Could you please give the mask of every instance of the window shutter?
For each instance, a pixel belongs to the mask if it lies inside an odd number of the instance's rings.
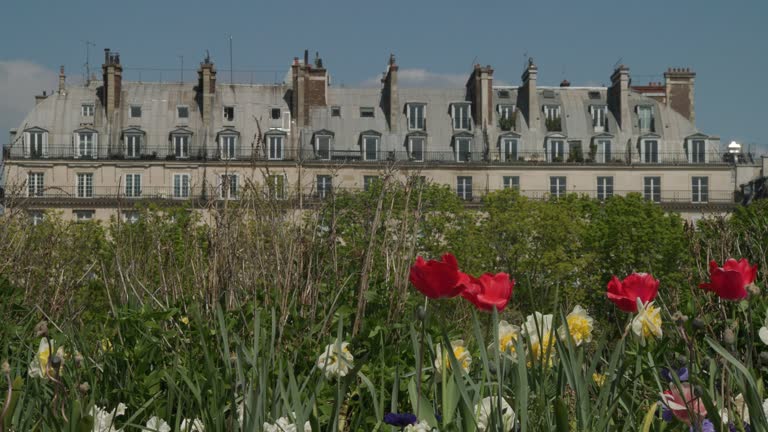
[[[570,144],[568,140],[563,140],[563,160],[564,162],[568,160],[570,149]]]
[[[93,158],[98,158],[99,156],[99,152],[98,133],[94,132],[93,135]]]
[[[29,132],[24,132],[22,145],[23,143],[23,156],[26,158],[30,157],[31,151],[30,152],[31,144],[31,137]]]
[[[548,139],[546,140],[545,141],[544,149],[545,153],[545,161],[549,162],[553,161],[552,160],[549,148],[550,148],[550,140]]]
[[[74,133],[73,134],[72,140],[73,146],[73,154],[75,158],[79,158],[80,157],[79,148],[79,136],[77,132],[76,132]]]
[[[47,157],[48,155],[48,133],[46,132],[44,132],[42,136],[43,142],[43,150],[42,148],[43,153],[43,157]]]

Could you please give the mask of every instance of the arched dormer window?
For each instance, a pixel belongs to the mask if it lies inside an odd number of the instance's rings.
[[[563,162],[567,160],[569,152],[567,138],[564,134],[552,133],[545,138],[545,146],[546,162]]]
[[[124,146],[124,153],[126,158],[133,159],[139,159],[144,151],[146,133],[142,130],[138,128],[128,128],[123,131],[122,134]]]
[[[473,140],[474,136],[468,132],[461,132],[453,135],[453,143],[456,162],[472,162]]]
[[[709,137],[700,133],[696,133],[685,138],[685,149],[687,156],[688,163],[707,163],[708,161],[707,143]]]
[[[98,156],[98,133],[95,129],[89,128],[80,128],[82,129],[75,130],[73,135],[74,153],[74,157],[80,159],[96,159]]]
[[[659,163],[660,161],[659,155],[661,135],[651,133],[640,136],[638,143],[638,151],[641,163]]]
[[[170,132],[169,136],[170,142],[170,150],[169,154],[174,156],[175,159],[186,159],[190,157],[192,131],[186,128],[178,128]]]
[[[316,132],[313,137],[313,146],[315,154],[315,158],[319,160],[331,160],[333,146],[334,132],[326,129],[323,129]]]
[[[427,133],[420,131],[412,132],[407,135],[407,143],[408,160],[415,162],[424,162],[427,142]]]
[[[521,146],[520,145],[521,137],[519,134],[512,132],[508,132],[499,136],[499,142],[498,140],[499,149],[498,160],[504,162],[515,162],[522,158],[520,151]]]
[[[224,160],[236,160],[239,155],[239,132],[234,129],[228,128],[221,131],[217,134],[217,138],[219,154],[219,159]]]
[[[363,161],[374,161],[379,160],[379,150],[381,138],[381,133],[373,130],[367,130],[369,131],[362,132],[360,136],[360,142]]]
[[[612,145],[614,137],[612,134],[602,133],[593,137],[590,146],[589,156],[588,159],[596,163],[600,163],[602,164],[612,162],[614,155]]]
[[[267,144],[267,160],[285,160],[285,148],[286,132],[278,129],[274,129],[266,132],[265,136],[265,140]]]
[[[33,159],[48,158],[48,131],[38,127],[35,127],[24,130],[23,145],[24,143],[24,157]]]

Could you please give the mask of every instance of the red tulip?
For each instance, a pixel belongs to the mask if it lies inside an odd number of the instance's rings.
[[[494,306],[499,312],[505,308],[512,294],[515,282],[507,273],[498,273],[494,275],[489,273],[485,273],[479,278],[469,276],[465,284],[465,288],[461,295],[476,306],[479,310],[493,311]]]
[[[643,304],[651,301],[657,296],[659,282],[651,275],[647,273],[631,273],[622,282],[614,275],[607,286],[607,298],[623,311],[633,313],[637,312],[637,299],[639,298]]]
[[[415,264],[411,267],[409,278],[410,282],[422,293],[430,298],[454,297],[461,293],[464,288],[463,282],[467,280],[468,276],[459,271],[457,260],[452,254],[447,253],[442,256],[441,261],[432,260],[426,261],[421,257],[417,257]]]
[[[740,300],[746,298],[748,294],[746,287],[755,281],[757,273],[757,265],[751,266],[747,259],[742,258],[739,262],[731,258],[724,263],[723,267],[718,267],[716,261],[712,260],[709,265],[711,283],[701,283],[699,287],[716,293],[720,297],[727,300]]]

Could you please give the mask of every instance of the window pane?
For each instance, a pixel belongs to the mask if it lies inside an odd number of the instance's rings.
[[[424,161],[424,138],[416,137],[412,137],[414,138],[410,138],[410,156],[412,160],[417,161]]]
[[[330,159],[330,142],[331,138],[328,136],[319,136],[316,138],[317,152],[317,158],[325,160]]]
[[[364,154],[365,160],[377,160],[377,151],[378,137],[364,137]]]

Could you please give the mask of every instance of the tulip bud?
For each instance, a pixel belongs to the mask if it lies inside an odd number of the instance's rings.
[[[768,352],[761,352],[760,355],[760,360],[761,364],[766,365],[768,365]]]
[[[488,368],[491,375],[496,375],[497,371],[496,367],[494,363],[489,363],[489,367]]]
[[[736,341],[736,337],[732,329],[728,328],[724,331],[723,337],[723,341],[728,345],[734,345]]]
[[[80,352],[76,352],[74,358],[75,364],[78,368],[79,367],[81,366],[84,359],[84,358]]]
[[[416,316],[419,321],[425,321],[427,316],[427,312],[423,305],[419,305],[416,310]]]
[[[680,312],[681,311],[676,311],[672,316],[672,320],[676,323],[680,325],[684,324],[688,319],[688,317]]]
[[[79,392],[84,396],[88,393],[90,389],[90,384],[89,386],[88,382],[82,382],[78,387]]]
[[[36,325],[34,330],[36,335],[36,337],[47,337],[48,335],[48,329],[47,322],[45,321],[41,321]]]
[[[238,357],[236,353],[235,352],[231,352],[229,358],[231,364],[234,365],[237,363]]]
[[[675,357],[676,362],[681,365],[686,365],[688,362],[687,358],[685,355],[677,354]]]
[[[2,373],[5,375],[11,374],[10,373],[11,370],[8,361],[4,361],[2,364]]]
[[[702,330],[706,328],[706,323],[700,318],[694,318],[692,322],[693,328],[696,330]]]
[[[760,288],[753,282],[746,286],[746,289],[750,295],[759,295],[760,293]]]
[[[59,356],[55,355],[50,357],[50,362],[51,366],[55,369],[54,370],[58,372],[59,368],[60,368],[62,363],[62,359]]]

